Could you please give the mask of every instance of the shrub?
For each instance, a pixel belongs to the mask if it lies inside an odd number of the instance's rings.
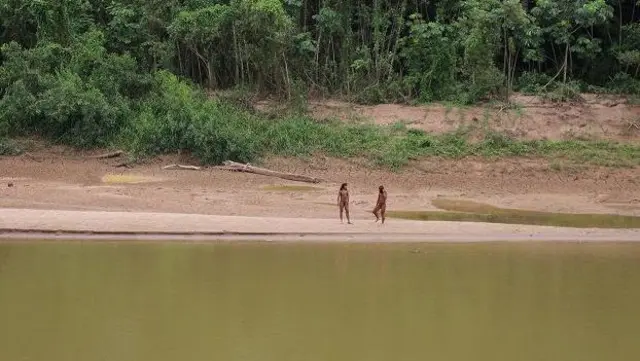
[[[620,94],[625,94],[640,95],[640,80],[639,80],[624,72],[616,73],[604,87],[615,93]]]
[[[154,75],[154,91],[140,103],[138,114],[125,131],[123,138],[128,139],[127,144],[133,152],[146,155],[184,150],[190,151],[205,163],[219,163],[225,160],[248,161],[255,159],[263,150],[263,121],[251,113],[217,101],[207,99],[202,92],[168,72],[160,71]]]
[[[33,114],[36,97],[28,91],[27,87],[22,80],[18,80],[6,89],[5,96],[0,99],[0,136],[11,136],[23,133],[33,120]]]
[[[118,132],[124,120],[130,113],[126,101],[117,97],[109,99],[96,88],[83,82],[77,74],[64,71],[58,77],[49,89],[39,95],[33,107],[33,117],[39,121],[30,125],[33,131],[39,132],[55,141],[79,147],[104,146],[108,144]]]
[[[531,72],[523,72],[518,79],[517,86],[517,90],[525,94],[536,95],[543,91],[542,87],[546,85],[550,81],[551,77],[545,73]]]
[[[0,156],[11,156],[18,155],[22,153],[22,150],[16,143],[9,139],[2,137],[0,137]]]

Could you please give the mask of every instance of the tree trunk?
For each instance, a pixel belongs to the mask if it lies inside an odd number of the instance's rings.
[[[563,67],[564,67],[563,84],[566,84],[567,74],[568,59],[569,53],[569,44],[568,42],[566,43],[565,52],[564,64]]]
[[[240,59],[239,52],[235,24],[232,26],[233,42],[234,49],[235,63],[235,84],[238,85],[240,80],[240,66],[239,62],[241,62],[241,57]]]
[[[618,7],[619,7],[618,11],[619,15],[619,25],[618,44],[620,45],[622,42],[622,26],[623,28],[622,19],[623,15],[622,14],[622,0],[618,0]]]
[[[503,74],[506,74],[505,82],[506,92],[505,97],[505,101],[508,102],[509,100],[509,77],[510,71],[507,66],[508,60],[508,47],[507,32],[503,24],[503,37],[504,41],[503,62]]]
[[[206,58],[200,54],[196,47],[192,47],[192,50],[194,53],[199,59],[203,64],[205,67],[207,79],[207,84],[209,88],[215,87],[214,86],[214,82],[211,65],[210,60]]]
[[[314,183],[320,183],[321,179],[314,177],[296,174],[273,171],[268,169],[251,166],[250,164],[244,164],[231,161],[225,161],[223,166],[219,166],[215,168],[224,170],[244,172],[280,178],[283,179],[301,182]]]
[[[513,82],[515,78],[515,73],[517,69],[517,63],[519,55],[519,51],[516,51],[515,55],[514,56],[512,65],[511,69],[510,82],[510,89],[514,88],[513,87]]]
[[[291,92],[291,81],[290,79],[288,65],[285,53],[283,51],[282,55],[284,63],[284,68],[285,72],[284,77],[285,75],[286,86],[287,98],[290,102],[292,97]]]

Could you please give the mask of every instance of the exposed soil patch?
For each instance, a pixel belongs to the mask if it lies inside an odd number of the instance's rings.
[[[434,104],[421,106],[415,106],[396,104],[383,104],[371,106],[357,105],[335,100],[317,100],[309,102],[309,112],[316,118],[336,118],[348,121],[366,121],[378,124],[392,124],[400,122],[410,127],[436,133],[448,132],[458,130],[476,131],[493,130],[503,132],[517,139],[541,139],[560,140],[575,139],[588,140],[605,139],[623,141],[638,141],[640,137],[640,106],[631,104],[624,99],[601,95],[583,94],[583,101],[574,103],[554,103],[546,102],[536,96],[514,95],[511,99],[512,104],[488,104],[481,106],[462,107],[453,105]],[[256,104],[257,109],[268,109],[272,104],[263,101]]]
[[[131,169],[114,168],[113,161],[67,157],[60,153],[40,151],[37,155],[41,162],[24,157],[0,157],[0,207],[83,210],[149,211],[227,215],[328,218],[337,217],[336,193],[341,182],[349,183],[352,203],[351,210],[354,219],[371,219],[370,210],[374,205],[378,185],[383,184],[389,193],[389,210],[436,210],[431,201],[440,197],[469,199],[499,207],[551,212],[578,213],[608,213],[640,216],[640,169],[585,168],[553,170],[544,160],[526,159],[510,159],[495,161],[476,159],[453,160],[433,159],[417,162],[399,173],[364,167],[355,160],[348,161],[322,157],[307,160],[275,158],[265,160],[263,166],[276,170],[319,177],[328,181],[308,190],[306,185],[258,175],[207,169],[200,171],[162,170],[163,165],[177,162],[176,157],[162,157]],[[152,183],[103,183],[103,176],[116,174],[125,179],[140,177],[157,180]]]

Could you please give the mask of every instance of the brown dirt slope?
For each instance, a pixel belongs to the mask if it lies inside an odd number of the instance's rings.
[[[587,140],[606,139],[621,141],[640,141],[640,106],[629,103],[626,99],[616,97],[587,94],[582,94],[582,101],[571,103],[552,103],[535,96],[515,95],[511,98],[511,104],[489,104],[465,107],[437,104],[414,106],[397,104],[357,105],[335,100],[317,100],[309,102],[309,111],[315,118],[324,118],[331,117],[346,120],[368,121],[377,124],[390,124],[401,122],[410,127],[438,133],[452,131],[462,128],[470,130],[490,129],[503,132],[520,139],[583,139]],[[263,101],[256,104],[258,109],[269,109],[274,103]]]

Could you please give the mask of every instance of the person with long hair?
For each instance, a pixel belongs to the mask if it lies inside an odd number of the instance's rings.
[[[379,189],[378,197],[375,208],[372,211],[376,218],[376,222],[377,222],[381,219],[382,220],[382,224],[384,224],[385,220],[387,193],[383,186],[381,185],[380,184]]]
[[[348,222],[348,224],[352,224],[350,220],[349,207],[349,193],[347,187],[347,183],[343,183],[340,188],[338,194],[337,201],[340,213],[340,220],[343,224],[343,213],[346,213],[346,217]]]

